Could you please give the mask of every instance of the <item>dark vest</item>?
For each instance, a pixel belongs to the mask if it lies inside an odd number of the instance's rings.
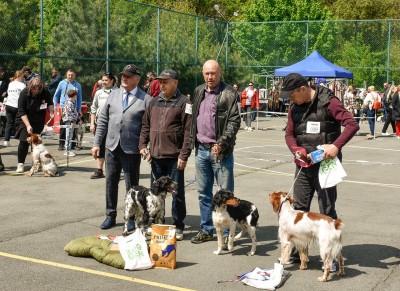
[[[338,138],[341,133],[341,124],[328,113],[328,106],[331,98],[336,98],[333,93],[333,92],[326,88],[321,86],[316,86],[315,91],[315,96],[310,104],[304,104],[300,105],[292,104],[291,109],[292,117],[294,125],[294,132],[298,146],[305,148],[308,154],[309,153],[316,150],[318,145],[331,144]],[[320,122],[320,133],[307,133],[307,123],[308,121]]]

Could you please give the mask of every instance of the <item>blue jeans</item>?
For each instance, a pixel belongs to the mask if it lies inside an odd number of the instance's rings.
[[[71,149],[71,145],[72,143],[73,133],[74,129],[70,127],[71,123],[71,121],[64,121],[64,123],[67,127],[66,128],[65,145],[65,149],[68,151],[72,150]]]
[[[118,185],[120,180],[120,176],[122,169],[124,170],[126,191],[125,194],[133,186],[137,186],[139,182],[141,157],[140,154],[129,154],[125,153],[119,145],[114,151],[106,150],[105,162],[106,166],[106,213],[107,217],[114,218],[117,216],[118,189]]]
[[[232,154],[226,157],[217,163],[215,158],[211,153],[211,149],[201,144],[200,143],[195,152],[195,157],[196,179],[199,196],[200,216],[200,226],[203,232],[212,235],[214,229],[212,221],[212,210],[213,190],[214,178],[217,184],[220,189],[226,189],[233,192],[234,190],[234,172],[233,174],[234,159]]]
[[[368,120],[371,135],[374,135],[375,123],[375,110],[371,109],[373,110],[367,109],[367,117],[369,117]],[[374,118],[369,118],[372,117]]]
[[[177,229],[184,230],[185,225],[184,220],[186,216],[185,189],[184,178],[184,170],[177,170],[177,158],[172,158],[158,159],[152,158],[151,165],[153,175],[151,177],[151,183],[153,183],[154,179],[158,179],[162,176],[168,176],[178,184],[177,194],[172,196],[172,217]]]

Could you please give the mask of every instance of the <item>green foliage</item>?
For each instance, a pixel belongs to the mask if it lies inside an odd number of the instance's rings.
[[[398,12],[400,8],[400,2],[397,0],[336,0],[332,1],[327,1],[327,8],[331,10],[334,14],[337,19],[359,20],[382,19],[394,19],[398,18]]]
[[[77,78],[83,87],[83,91],[87,98],[92,85],[98,78],[99,73],[104,66],[105,58],[106,31],[104,26],[106,14],[105,4],[105,0],[82,0],[78,1],[70,1],[64,10],[60,11],[58,23],[54,24],[51,30],[51,35],[46,48],[47,56],[53,60],[46,66],[57,68],[61,73],[65,72],[68,68],[74,68],[77,72]],[[83,61],[85,59],[94,59],[91,62]]]
[[[84,96],[88,98],[92,85],[106,68],[116,74],[126,63],[136,63],[143,72],[153,71],[157,73],[168,67],[177,70],[181,77],[180,86],[183,92],[190,93],[196,85],[203,82],[201,71],[202,64],[208,59],[217,59],[223,70],[223,79],[229,83],[237,82],[243,84],[253,78],[254,73],[268,73],[279,67],[292,64],[302,59],[316,49],[329,60],[354,72],[356,85],[361,86],[364,80],[369,84],[400,78],[400,21],[327,21],[339,18],[346,19],[384,19],[396,17],[400,2],[396,0],[253,0],[145,0],[141,1],[121,0],[110,0],[109,54],[107,60],[107,35],[106,14],[107,0],[43,0],[44,7],[43,40],[40,28],[40,1],[6,0],[0,6],[3,24],[0,34],[0,65],[13,70],[27,64],[39,73],[43,62],[45,74],[49,74],[51,68],[56,67],[62,74],[71,66],[78,71],[78,79],[84,87]],[[219,4],[218,12],[213,6]],[[232,17],[239,10],[239,16]],[[202,17],[209,16],[216,19]],[[164,6],[159,8],[153,5]]]

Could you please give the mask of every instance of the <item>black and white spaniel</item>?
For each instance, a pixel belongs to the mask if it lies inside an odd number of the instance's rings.
[[[150,218],[154,218],[154,223],[159,224],[164,224],[165,208],[165,199],[168,193],[175,195],[177,191],[177,183],[167,176],[162,176],[158,180],[154,181],[150,189],[143,186],[134,186],[128,191],[125,197],[125,206],[124,221],[125,221],[123,233],[125,236],[128,232],[128,222],[131,217],[135,216],[135,226],[140,228],[143,234],[145,230]]]
[[[217,255],[221,253],[223,246],[223,228],[229,228],[228,247],[229,252],[233,249],[233,241],[241,238],[245,231],[247,231],[252,241],[252,246],[250,251],[247,255],[251,256],[255,254],[257,242],[256,237],[256,227],[259,217],[258,211],[255,205],[248,201],[236,198],[233,193],[227,190],[220,190],[213,196],[212,214],[212,218],[216,231],[218,242],[218,249],[213,253]],[[238,235],[234,236],[235,230],[237,225],[241,228],[241,232]]]

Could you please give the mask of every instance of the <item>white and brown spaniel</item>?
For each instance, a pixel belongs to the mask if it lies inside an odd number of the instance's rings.
[[[41,137],[37,134],[33,134],[27,138],[27,141],[32,144],[32,161],[33,159],[32,167],[28,175],[31,176],[39,171],[40,164],[41,165],[44,177],[50,177],[59,176],[57,165],[54,159],[43,144]]]
[[[340,219],[335,220],[325,215],[313,212],[305,212],[293,209],[292,205],[292,198],[285,192],[274,192],[269,195],[269,200],[272,205],[274,211],[278,216],[279,229],[278,234],[281,245],[281,264],[287,264],[289,260],[292,248],[295,246],[299,253],[301,262],[300,269],[306,269],[308,260],[308,247],[310,243],[315,242],[319,244],[320,255],[324,265],[324,272],[322,276],[318,277],[318,281],[322,282],[326,282],[330,273],[330,268],[334,259],[336,259],[339,265],[339,269],[336,274],[340,276],[344,275],[344,260],[341,253],[342,247],[341,239],[342,229],[344,225]]]
[[[257,242],[256,235],[256,227],[259,217],[258,211],[255,205],[251,202],[234,197],[234,193],[227,190],[220,190],[213,196],[212,211],[212,217],[214,228],[215,226],[218,242],[218,249],[213,253],[218,255],[222,252],[223,244],[223,228],[229,228],[228,246],[227,246],[230,252],[233,248],[233,244],[234,240],[238,240],[247,231],[252,241],[252,246],[248,255],[251,256],[255,254]],[[234,235],[237,224],[241,228],[241,232],[235,236]]]

